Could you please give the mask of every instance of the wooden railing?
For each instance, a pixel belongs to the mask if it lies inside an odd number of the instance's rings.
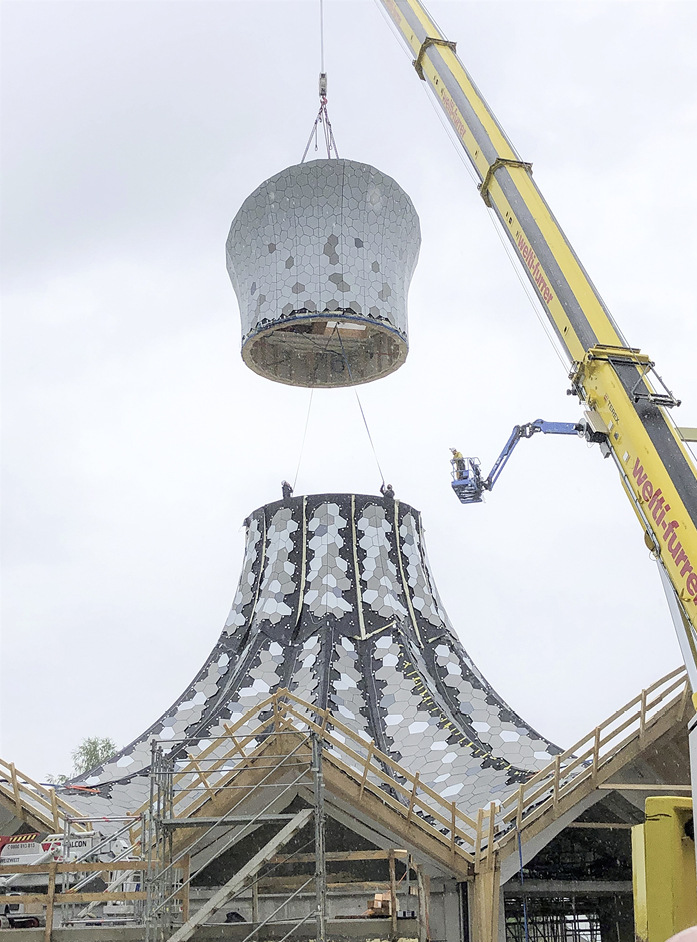
[[[63,798],[57,795],[55,789],[38,783],[28,776],[18,771],[13,763],[8,763],[0,759],[0,800],[22,821],[32,818],[54,833],[62,832],[66,817],[80,817],[80,812]],[[76,830],[85,830],[83,825],[74,824]]]
[[[469,848],[474,848],[476,822],[452,802],[448,802],[435,791],[388,756],[376,749],[373,743],[364,740],[327,710],[318,710],[311,704],[282,689],[261,702],[234,724],[226,724],[227,736],[212,740],[210,745],[178,771],[173,779],[173,815],[192,816],[214,795],[231,786],[235,778],[244,770],[252,768],[262,759],[265,748],[264,740],[275,732],[297,732],[302,735],[311,732],[320,734],[328,751],[328,762],[352,779],[362,797],[365,792],[372,793],[406,821],[420,828],[447,848],[451,854],[470,864],[475,860]],[[268,717],[240,736],[240,730],[269,707]],[[140,824],[131,829],[131,841],[140,839]],[[201,785],[193,791],[185,785],[193,778]],[[230,741],[230,748],[220,754],[221,745]],[[147,813],[148,805],[143,805],[135,814]]]
[[[589,791],[603,783],[616,771],[621,754],[632,745],[642,747],[659,728],[659,721],[673,713],[676,721],[682,719],[690,705],[690,689],[686,669],[681,666],[651,685],[568,749],[556,756],[552,763],[533,775],[502,801],[493,803],[479,812],[475,853],[477,864],[493,851],[499,851],[545,815],[556,817],[573,803],[574,794],[583,789]]]
[[[448,848],[450,854],[478,869],[490,856],[545,815],[557,816],[581,788],[597,787],[606,780],[615,760],[631,744],[641,747],[651,737],[658,721],[672,712],[682,718],[690,703],[690,689],[684,668],[679,668],[647,688],[581,740],[554,758],[553,762],[534,774],[505,798],[480,809],[475,820],[411,772],[350,728],[328,710],[321,710],[283,688],[265,699],[236,722],[226,725],[227,735],[215,741],[188,762],[175,776],[175,788],[193,775],[203,787],[197,791],[182,789],[174,797],[174,814],[195,814],[215,792],[229,786],[243,768],[249,768],[264,748],[263,740],[275,731],[315,732],[324,739],[329,761],[357,785],[359,797],[368,791],[402,818],[405,825],[420,828]],[[0,799],[23,820],[35,820],[54,832],[62,831],[67,818],[80,818],[80,812],[52,789],[19,772],[13,764],[0,760]],[[139,823],[131,830],[133,840],[139,838]],[[86,825],[76,822],[70,826],[83,831]],[[260,722],[257,717],[266,710],[266,718]],[[134,814],[148,811],[145,805]]]
[[[285,690],[279,690],[226,728],[228,735],[214,741],[175,774],[174,811],[181,817],[192,815],[245,771],[273,775],[275,768],[307,758],[299,753],[307,749],[309,732],[320,735],[326,747],[326,761],[348,778],[356,801],[368,792],[401,817],[407,837],[417,828],[438,841],[463,868],[475,873],[492,865],[496,856],[514,849],[519,833],[524,841],[526,830],[571,808],[581,797],[614,777],[631,758],[681,720],[690,706],[690,690],[685,669],[680,667],[649,687],[591,732],[523,783],[510,795],[479,810],[475,820],[420,780],[419,774],[408,771],[326,710],[320,710]],[[106,892],[57,891],[57,875],[113,871],[143,871],[147,864],[143,860],[105,863],[49,861],[39,865],[0,865],[0,873],[47,873],[47,892],[0,895],[0,903],[46,904],[45,941],[49,942],[55,905],[91,904],[112,901],[144,903],[145,890],[125,891],[119,888]],[[79,817],[79,813],[52,791],[17,772],[12,765],[1,763],[0,771],[7,770],[6,781],[0,782],[3,795],[12,799],[17,814],[27,811],[57,831],[65,818]],[[297,733],[284,754],[268,764],[270,745],[282,739],[283,732]],[[182,870],[183,887],[174,894],[181,902],[185,922],[188,917],[188,883]],[[242,785],[237,802],[255,786]],[[130,830],[134,842],[142,825],[138,823]],[[197,782],[195,789],[187,788],[187,779]],[[265,720],[258,721],[259,712],[268,710]]]
[[[684,668],[679,668],[646,689],[594,730],[524,782],[503,801],[492,802],[479,811],[475,820],[411,772],[367,741],[328,710],[321,710],[283,688],[259,703],[234,724],[226,724],[227,736],[212,741],[208,747],[191,759],[174,777],[174,814],[180,816],[196,814],[212,796],[232,784],[235,777],[263,754],[265,738],[277,731],[313,732],[321,736],[327,749],[327,760],[357,785],[360,797],[367,791],[399,815],[406,826],[418,827],[446,847],[452,856],[478,869],[496,852],[546,814],[557,815],[579,789],[598,786],[612,772],[613,762],[631,743],[640,746],[652,736],[659,720],[674,712],[677,721],[689,706],[690,690]],[[184,786],[194,776],[200,787],[193,791]],[[256,718],[265,710],[268,716],[260,722]],[[135,813],[147,812],[146,805]],[[134,828],[132,839],[139,837]]]

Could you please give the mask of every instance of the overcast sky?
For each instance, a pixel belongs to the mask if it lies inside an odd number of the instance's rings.
[[[2,12],[3,306],[4,321],[2,758],[37,777],[70,769],[70,751],[87,735],[110,736],[122,747],[151,723],[182,691],[218,637],[237,585],[243,546],[242,520],[253,508],[280,497],[280,479],[295,477],[310,393],[263,381],[242,365],[237,302],[225,271],[224,244],[231,220],[248,194],[266,178],[300,160],[317,108],[318,2],[5,1]],[[546,337],[466,168],[379,6],[370,0],[325,0],[329,108],[340,155],[378,166],[409,193],[421,218],[423,244],[410,296],[410,355],[400,372],[359,390],[382,466],[399,497],[423,511],[431,566],[447,609],[467,650],[499,693],[542,733],[566,747],[681,660],[659,579],[612,463],[580,440],[542,436],[521,445],[486,504],[462,508],[450,492],[449,446],[480,457],[487,471],[515,424],[533,419],[577,420],[578,401],[566,396],[566,370]],[[697,197],[693,158],[697,148],[697,4],[488,2],[430,2],[429,6],[516,146],[626,336],[656,361],[658,371],[684,404],[675,415],[679,425],[697,425],[695,272]],[[296,492],[377,492],[380,479],[352,390],[316,392]]]

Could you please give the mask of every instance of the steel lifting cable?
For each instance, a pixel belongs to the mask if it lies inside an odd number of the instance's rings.
[[[313,398],[314,388],[311,388],[304,430],[299,457],[293,482],[292,490],[295,491],[301,463],[304,452],[308,429],[312,404]]]
[[[319,0],[320,14],[320,64],[319,89],[320,107],[305,148],[300,163],[304,163],[314,136],[315,145],[314,150],[318,151],[318,128],[322,127],[327,154],[327,158],[331,158],[333,153],[334,157],[338,158],[338,153],[332,127],[327,108],[327,74],[325,70],[324,35],[324,15],[323,0]]]
[[[354,384],[354,392],[371,446],[378,470],[380,474],[382,486],[385,482],[385,478],[379,461],[377,453],[369,427],[361,401]],[[353,378],[352,373],[341,335],[338,330],[338,327],[335,327],[341,347],[343,358],[347,368],[352,383],[353,385]]]
[[[334,158],[338,158],[338,153],[331,123],[328,114],[327,108],[326,85],[326,73],[320,74],[320,108],[309,137],[301,159],[300,163],[304,163],[306,157],[313,139],[315,139],[315,151],[318,151],[317,135],[320,124],[323,130],[327,152],[327,158],[331,158],[333,153]]]
[[[304,451],[305,443],[308,429],[313,398],[314,386],[311,390],[302,442],[297,466],[293,483],[293,490],[295,490],[300,467]],[[321,350],[322,354],[326,354],[333,338],[335,332],[339,333],[336,326],[330,334],[329,338],[323,343],[315,342],[308,334],[307,337],[314,346]],[[315,368],[315,374],[319,365],[319,361]]]

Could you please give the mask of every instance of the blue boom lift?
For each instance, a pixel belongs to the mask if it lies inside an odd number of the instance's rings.
[[[571,423],[565,422],[550,422],[539,419],[522,425],[516,425],[487,477],[483,479],[479,459],[463,457],[457,450],[452,449],[452,488],[461,503],[468,504],[482,501],[482,495],[485,490],[491,491],[516,446],[521,439],[530,439],[535,433],[566,435],[577,435],[592,441],[597,440],[584,422]]]

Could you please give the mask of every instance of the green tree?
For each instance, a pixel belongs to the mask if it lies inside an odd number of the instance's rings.
[[[115,743],[110,737],[86,737],[72,753],[74,775],[79,775],[103,763],[117,751]]]
[[[102,764],[118,750],[111,737],[85,737],[72,753],[73,769],[70,776],[63,774],[50,774],[46,776],[46,782],[56,785],[64,784],[68,779],[84,773],[97,766]]]

